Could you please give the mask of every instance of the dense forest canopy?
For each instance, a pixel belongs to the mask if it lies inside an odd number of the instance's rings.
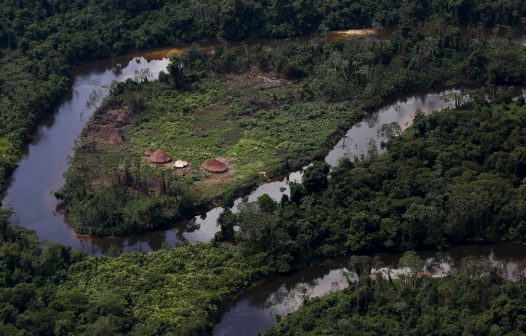
[[[212,38],[218,35],[230,39],[240,39],[253,36],[287,37],[315,32],[324,27],[330,30],[373,26],[385,28],[439,19],[454,25],[469,25],[489,27],[500,25],[521,27],[525,9],[521,0],[465,1],[452,2],[441,0],[405,1],[342,0],[320,1],[313,0],[291,1],[276,0],[264,1],[242,0],[206,1],[135,0],[131,1],[2,1],[0,28],[0,46],[9,48],[34,49],[34,42],[47,40],[52,35],[56,42],[73,42],[77,38],[90,39],[112,51],[115,43],[125,46],[143,47],[207,37]],[[96,32],[91,36],[81,33]],[[76,32],[76,36],[65,36]]]
[[[438,248],[465,240],[524,240],[526,233],[526,148],[526,111],[523,99],[513,100],[505,89],[490,88],[491,104],[481,91],[472,93],[473,99],[456,109],[428,117],[419,116],[411,130],[387,143],[388,151],[359,162],[344,161],[332,171],[320,161],[306,171],[303,182],[292,186],[291,195],[278,203],[265,196],[254,203],[245,203],[238,215],[227,211],[220,218],[221,231],[212,243],[188,245],[152,253],[132,253],[114,257],[90,257],[54,243],[42,243],[32,231],[9,224],[10,212],[0,210],[0,335],[206,335],[225,304],[237,292],[260,278],[339,254],[388,249]],[[338,43],[328,46],[293,46],[273,55],[258,54],[260,66],[279,56],[277,72],[305,81],[299,100],[352,101],[366,111],[378,106],[393,95],[454,78],[512,86],[526,81],[524,50],[503,41],[492,42],[462,37],[458,24],[476,29],[503,27],[508,33],[524,25],[524,0],[419,1],[241,1],[149,1],[145,0],[89,1],[4,1],[0,2],[0,187],[5,190],[8,177],[40,117],[53,109],[69,87],[75,64],[136,49],[214,38],[288,37],[354,27],[401,27],[393,42]],[[413,277],[407,283],[365,279],[346,291],[315,302],[270,333],[333,331],[367,331],[379,324],[378,332],[408,330],[432,331],[442,326],[444,315],[455,329],[450,334],[524,331],[524,279],[511,283],[487,268],[485,273],[470,273],[440,280]],[[190,67],[180,74],[174,67],[156,85],[180,91],[180,79],[192,89],[199,86],[200,73]],[[206,68],[219,72],[238,70],[255,60],[231,57],[238,65],[205,58]],[[412,29],[432,20],[436,35]],[[327,307],[329,312],[315,324],[304,321]]]
[[[425,1],[378,1],[368,0],[322,1],[306,0],[289,2],[280,0],[270,1],[227,0],[223,1],[138,1],[13,1],[5,0],[0,3],[0,157],[0,184],[4,190],[7,175],[14,168],[22,146],[30,138],[30,133],[43,113],[50,112],[69,87],[72,66],[80,62],[105,57],[135,48],[140,49],[208,38],[242,39],[255,36],[288,37],[330,30],[357,27],[376,27],[413,26],[428,20],[439,20],[450,24],[489,27],[500,25],[517,28],[522,26],[525,9],[521,0],[465,1],[452,2],[443,0]]]
[[[227,232],[229,227],[238,226],[242,228],[238,234],[224,238],[225,234],[220,234],[219,239],[234,241],[247,249],[249,254],[262,253],[268,258],[268,262],[286,270],[295,261],[324,258],[340,254],[387,249],[402,249],[440,248],[455,242],[475,240],[489,241],[508,240],[524,240],[526,236],[525,197],[526,158],[524,154],[526,109],[523,98],[511,103],[489,105],[483,98],[470,101],[458,109],[443,111],[427,117],[417,116],[413,126],[401,136],[390,141],[387,152],[355,163],[345,160],[328,175],[326,163],[316,163],[307,169],[302,184],[292,186],[290,198],[286,196],[279,206],[272,207],[249,204],[237,214],[231,214],[220,219],[223,231]]]
[[[266,275],[287,271],[316,259],[350,252],[433,247],[480,238],[486,240],[523,240],[525,235],[524,186],[526,159],[524,155],[526,109],[523,99],[514,101],[504,96],[505,103],[493,103],[476,99],[458,108],[428,116],[420,116],[408,131],[388,143],[388,151],[355,164],[346,161],[330,173],[325,164],[317,163],[306,171],[302,185],[293,186],[291,198],[277,203],[265,195],[255,203],[247,203],[237,215],[226,211],[220,218],[221,230],[214,243],[183,246],[153,253],[131,253],[116,257],[87,257],[55,244],[42,247],[33,232],[7,224],[8,213],[3,213],[0,235],[0,260],[2,267],[0,290],[0,328],[4,333],[15,334],[23,330],[35,335],[100,334],[117,334],[155,335],[162,333],[181,335],[207,334],[223,306],[233,293]],[[424,328],[441,327],[441,317],[446,316],[449,325],[456,326],[451,335],[461,334],[467,318],[479,321],[473,328],[483,334],[488,332],[487,318],[492,319],[488,327],[511,331],[523,328],[520,309],[494,315],[501,305],[521,307],[523,281],[509,282],[484,268],[474,267],[461,275],[439,280],[414,277],[403,283],[390,284],[387,280],[370,284],[361,282],[342,293],[314,302],[282,324],[273,332],[294,333],[299,329],[316,333],[321,329],[343,328],[351,323],[356,330],[368,330],[381,318],[394,333],[432,321],[433,325]],[[313,324],[310,318],[317,309],[324,309],[324,317],[343,321],[331,327],[323,317]],[[397,316],[407,316],[410,311],[412,318],[400,321]],[[366,318],[363,323],[355,324],[357,317]],[[329,307],[349,307],[334,310]],[[479,301],[482,295],[489,300]]]
[[[205,245],[186,245],[175,249],[147,254],[141,253],[126,254],[118,258],[102,257],[90,257],[56,244],[47,244],[44,248],[34,232],[7,224],[8,212],[2,211],[0,219],[0,335],[101,335],[203,335],[207,334],[220,309],[229,297],[249,284],[260,272],[236,252]]]

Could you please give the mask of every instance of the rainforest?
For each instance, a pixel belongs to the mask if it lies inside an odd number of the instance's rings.
[[[0,187],[4,195],[0,215],[0,335],[344,335],[518,335],[526,332],[525,304],[526,226],[526,3],[521,0],[462,1],[278,0],[171,1],[167,0],[12,1],[0,1]]]

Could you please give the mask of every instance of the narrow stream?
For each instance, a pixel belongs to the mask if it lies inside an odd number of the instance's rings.
[[[278,277],[271,281],[265,282],[246,291],[236,298],[227,309],[219,322],[213,329],[213,336],[249,336],[256,335],[272,327],[276,322],[276,316],[284,316],[298,309],[305,298],[319,297],[332,291],[344,289],[348,284],[345,275],[348,258],[337,258],[327,264],[305,268],[290,275]],[[440,260],[435,259],[435,252],[428,251],[420,252],[420,256],[427,260],[427,264],[433,267],[425,270],[432,276],[441,276],[454,271],[461,259],[470,256],[480,257],[489,260],[492,264],[503,263],[508,277],[512,277],[516,271],[526,264],[526,244],[518,243],[500,243],[502,244],[457,246],[444,252],[444,258]],[[392,253],[377,254],[385,267],[376,271],[385,272],[390,265],[393,278],[397,274],[404,273],[404,269],[397,268],[397,263],[402,254]]]

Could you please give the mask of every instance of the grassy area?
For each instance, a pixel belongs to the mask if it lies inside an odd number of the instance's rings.
[[[137,231],[164,225],[185,215],[192,214],[195,209],[230,201],[257,183],[262,183],[289,170],[298,168],[325,152],[336,138],[334,135],[350,126],[360,115],[359,109],[350,107],[348,103],[328,103],[320,101],[304,101],[300,95],[298,83],[253,68],[245,73],[224,75],[214,74],[201,81],[190,91],[177,90],[171,85],[158,81],[138,83],[128,82],[118,87],[97,112],[84,131],[66,176],[66,185],[62,192],[69,207],[69,219],[78,231],[95,235],[118,234],[128,231]],[[124,192],[127,196],[121,207],[132,205],[130,210],[123,210],[123,222],[132,217],[140,217],[125,230],[108,214],[92,216],[85,211],[99,211],[101,201],[96,197],[113,193],[114,197]],[[186,160],[190,167],[175,171],[170,164],[158,165],[150,163],[144,153],[147,149],[162,149],[174,160]],[[229,171],[223,174],[210,174],[202,169],[202,162],[213,158],[220,158],[228,163]],[[180,202],[163,203],[160,210],[153,214],[151,209],[159,197],[172,197],[175,193],[183,193],[185,198],[185,210],[181,210]],[[156,214],[166,219],[160,225],[148,220]],[[107,224],[103,229],[91,230],[86,223]],[[78,203],[67,195],[78,194]],[[269,79],[274,83],[271,87],[264,87]],[[137,228],[139,220],[149,224]],[[118,187],[124,187],[125,191],[114,191]],[[138,215],[136,208],[145,209]],[[143,204],[150,197],[148,204]]]
[[[145,110],[137,126],[124,133],[124,137],[129,139],[130,152],[134,159],[139,160],[147,148],[160,148],[167,152],[173,159],[181,159],[190,162],[190,171],[184,173],[185,177],[195,181],[193,190],[205,200],[225,196],[227,192],[236,190],[241,186],[250,184],[260,176],[260,172],[267,172],[266,176],[274,176],[285,171],[287,166],[307,162],[322,150],[325,143],[343,125],[349,124],[356,111],[341,104],[305,103],[294,98],[294,85],[268,90],[261,90],[254,88],[239,88],[231,87],[235,79],[222,78],[218,80],[212,80],[197,92],[179,93],[169,89],[159,90],[159,83],[153,83],[144,86]],[[209,175],[202,170],[201,165],[205,160],[217,157],[226,158],[230,168],[227,174],[217,176]]]

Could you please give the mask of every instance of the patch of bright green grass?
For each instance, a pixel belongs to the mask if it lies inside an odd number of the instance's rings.
[[[158,148],[164,150],[175,160],[181,159],[190,162],[191,168],[186,176],[193,181],[206,181],[198,184],[200,195],[205,198],[221,197],[226,189],[221,187],[225,183],[231,186],[249,184],[262,171],[270,172],[270,175],[283,172],[287,158],[301,155],[311,156],[321,151],[333,134],[344,125],[348,125],[357,111],[342,104],[330,104],[319,102],[304,102],[290,98],[291,93],[282,89],[273,89],[272,96],[265,90],[252,90],[238,91],[227,89],[218,81],[210,80],[198,90],[180,93],[162,86],[158,83],[144,84],[142,93],[146,99],[145,109],[134,125],[124,136],[130,140],[130,153],[138,160],[148,148]],[[218,157],[224,158],[229,161],[230,171],[224,178],[224,183],[205,183],[209,176],[202,172],[201,165],[205,160]],[[254,106],[251,101],[265,99],[271,102],[265,107]]]
[[[306,164],[328,150],[330,145],[338,139],[334,135],[349,127],[361,113],[344,103],[327,103],[319,101],[306,101],[298,96],[294,86],[264,90],[247,87],[236,88],[231,83],[214,79],[202,80],[197,88],[189,92],[179,92],[169,85],[156,81],[142,84],[112,95],[90,124],[77,149],[66,176],[66,183],[60,194],[64,199],[72,225],[80,232],[101,235],[143,231],[152,227],[150,216],[161,216],[152,226],[166,225],[202,206],[220,200],[227,202],[258,183],[266,182],[265,176],[271,178]],[[149,149],[162,149],[174,160],[186,160],[190,167],[176,173],[167,166],[156,166],[149,163],[143,153]],[[204,160],[220,157],[228,162],[229,170],[226,174],[210,175],[201,168]],[[112,115],[124,109],[134,111],[131,122],[125,122],[121,130],[115,130],[111,120],[103,118],[112,108]],[[124,140],[114,144],[107,133],[119,131]],[[119,206],[114,209],[106,207],[110,197]],[[135,112],[135,101],[142,100],[139,110]],[[143,205],[138,209],[132,202]],[[180,195],[187,196],[187,200],[181,199]]]

